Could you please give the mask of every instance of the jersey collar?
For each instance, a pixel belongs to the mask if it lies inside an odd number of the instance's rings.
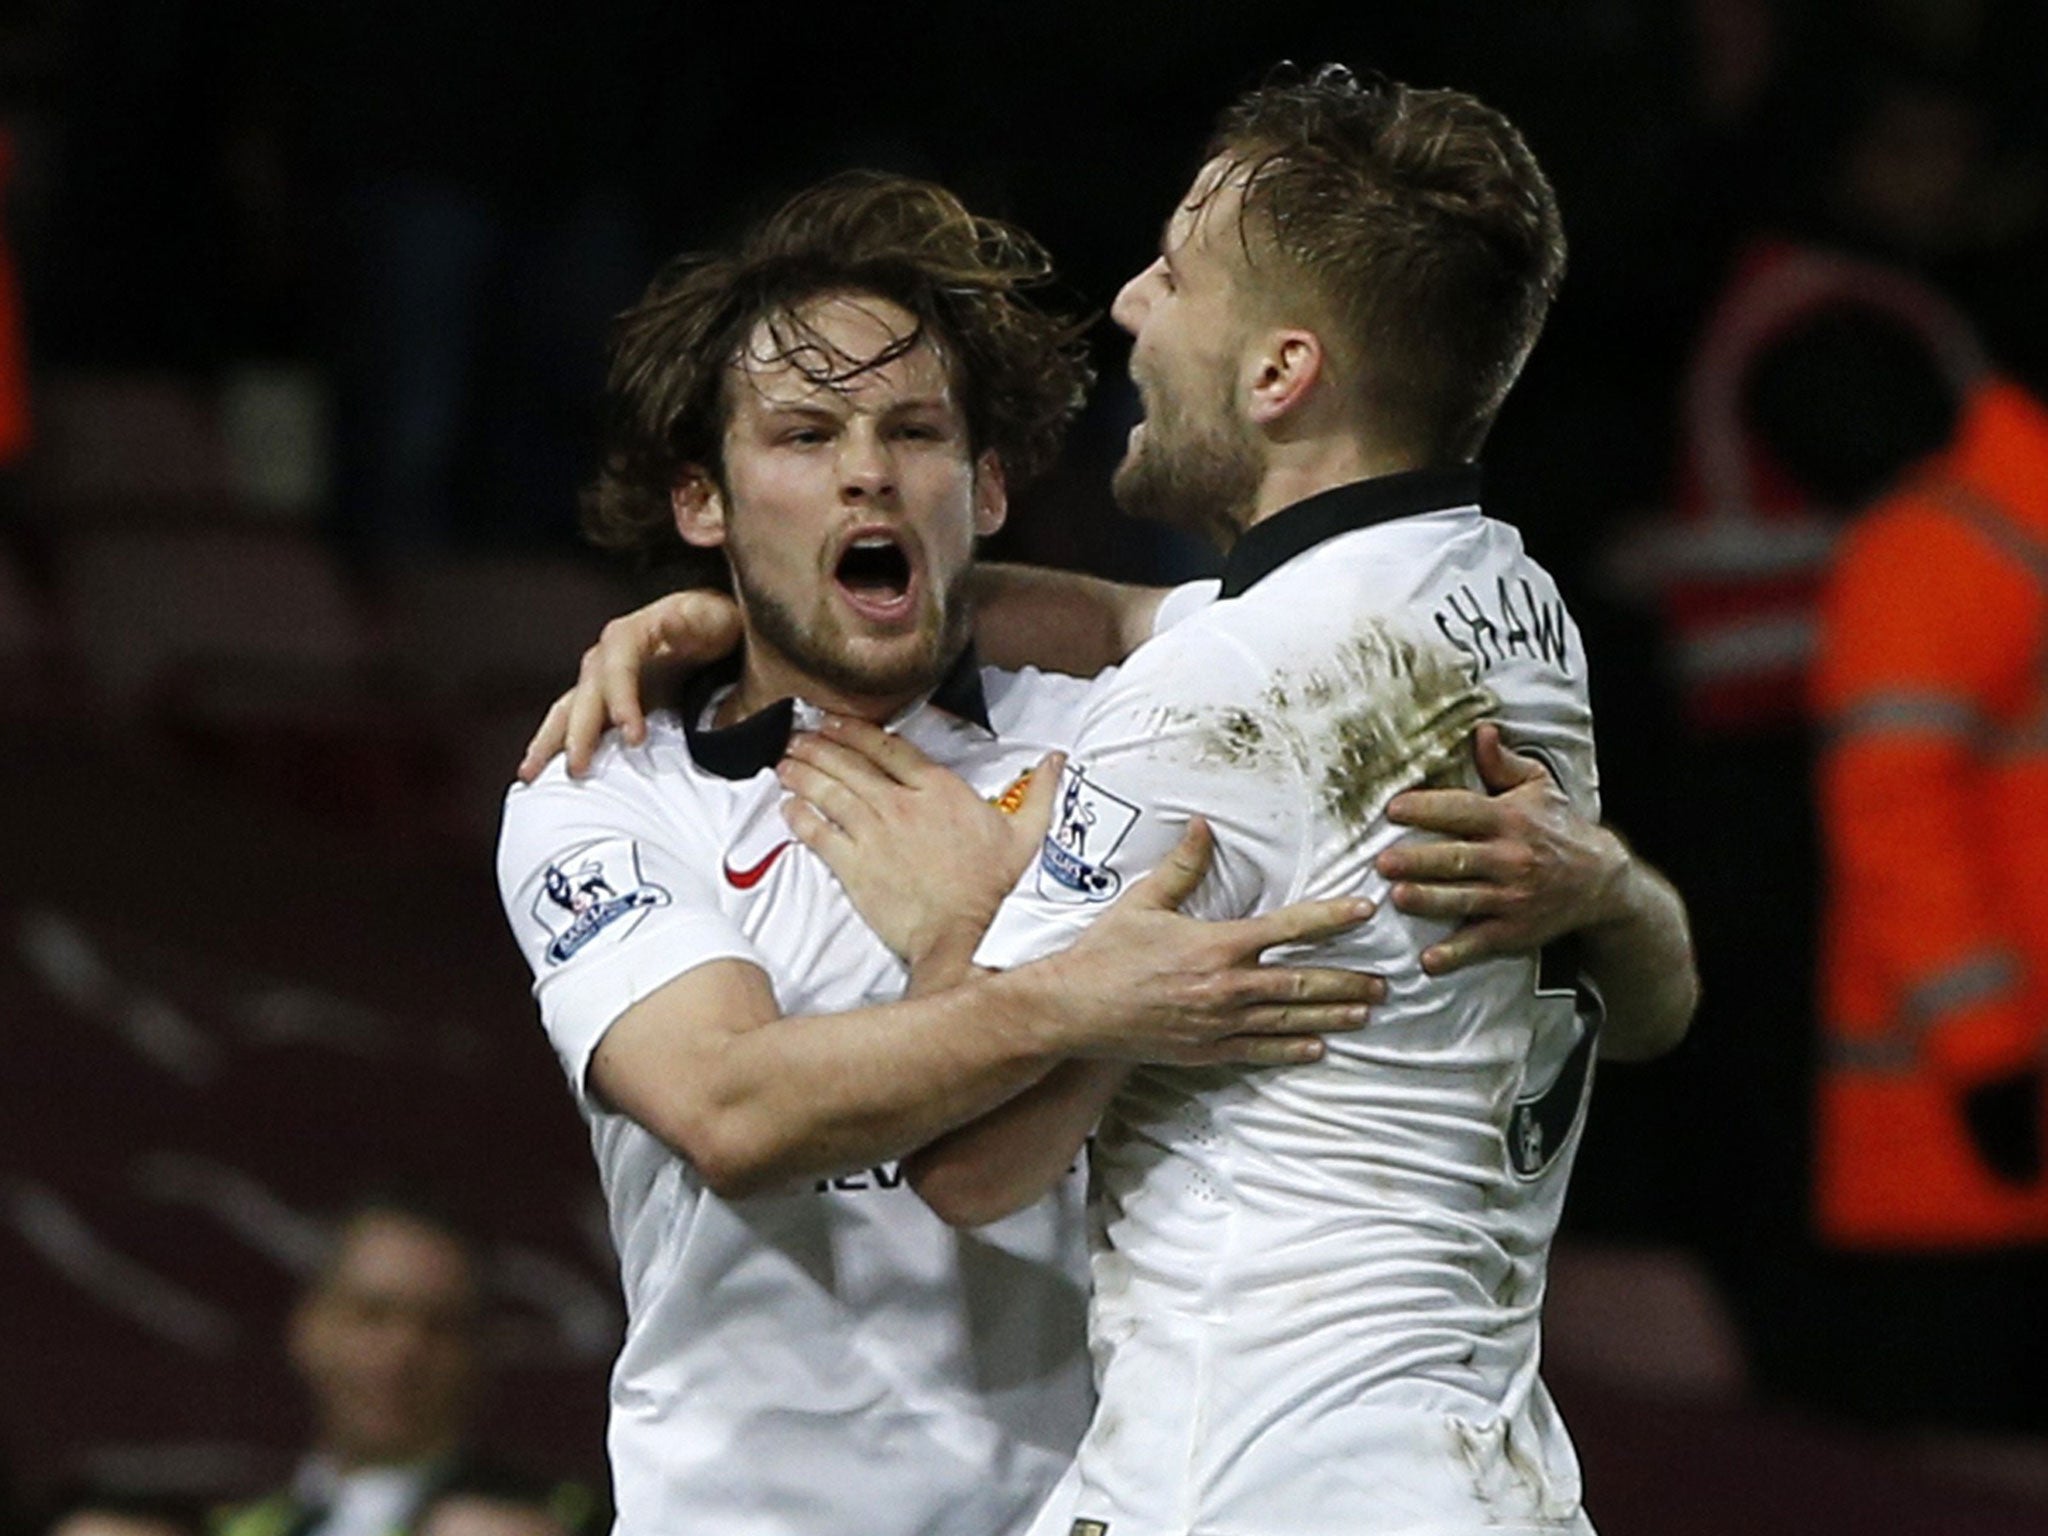
[[[1400,472],[1349,483],[1305,498],[1254,524],[1240,536],[1224,561],[1220,597],[1235,597],[1296,556],[1334,536],[1398,518],[1479,503],[1482,477],[1478,464],[1468,464]]]
[[[729,780],[744,780],[774,766],[784,756],[795,723],[796,701],[787,697],[725,728],[702,726],[706,708],[718,690],[739,680],[741,657],[737,652],[694,676],[685,687],[679,711],[693,761],[708,772]],[[977,653],[970,643],[924,701],[992,732]]]

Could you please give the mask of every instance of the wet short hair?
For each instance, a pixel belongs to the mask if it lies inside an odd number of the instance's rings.
[[[1360,378],[1360,411],[1380,439],[1441,463],[1475,456],[1538,335],[1564,273],[1565,239],[1553,189],[1518,130],[1501,114],[1464,92],[1412,87],[1327,64],[1306,75],[1286,65],[1225,110],[1207,153],[1224,162],[1243,191],[1242,252],[1251,282],[1281,301],[1306,302],[1326,341]]]
[[[849,172],[801,192],[751,231],[732,253],[686,255],[670,264],[615,326],[611,345],[600,472],[583,497],[584,529],[594,543],[675,563],[686,585],[723,581],[723,551],[691,549],[675,532],[670,493],[687,466],[702,468],[723,485],[722,441],[731,408],[730,381],[737,360],[758,327],[767,325],[776,360],[790,362],[823,384],[844,384],[929,342],[943,359],[965,416],[970,452],[994,451],[1013,490],[1052,466],[1091,381],[1083,320],[1037,301],[1053,277],[1050,259],[1036,240],[1014,225],[974,214],[951,192],[930,182],[873,172]],[[802,317],[810,302],[836,293],[889,300],[913,316],[915,328],[873,357],[848,358],[820,342]]]

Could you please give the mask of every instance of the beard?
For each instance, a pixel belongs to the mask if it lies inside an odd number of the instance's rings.
[[[914,636],[916,644],[892,650],[886,657],[865,658],[861,638],[845,633],[821,596],[813,622],[806,623],[792,606],[750,584],[736,561],[732,577],[751,637],[779,654],[802,674],[845,695],[857,698],[888,699],[926,693],[941,680],[967,645],[971,631],[972,613],[966,569],[956,573],[944,590],[929,599]]]
[[[1158,399],[1148,402],[1148,413],[1137,445],[1128,451],[1113,473],[1111,490],[1117,505],[1128,514],[1194,532],[1227,550],[1250,520],[1264,471],[1251,442],[1234,425],[1227,389],[1224,398],[1199,422],[1193,413]]]

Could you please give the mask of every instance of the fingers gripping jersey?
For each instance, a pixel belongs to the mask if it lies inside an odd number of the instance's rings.
[[[1420,782],[1474,782],[1466,738],[1479,719],[1498,719],[1511,743],[1545,757],[1583,814],[1597,814],[1591,731],[1580,640],[1551,583],[1506,526],[1445,502],[1349,530],[1234,577],[1240,588],[1151,642],[1089,700],[1043,857],[999,915],[979,958],[1009,966],[1061,947],[1104,901],[1155,866],[1197,813],[1215,829],[1216,866],[1188,906],[1206,916],[1243,916],[1306,898],[1362,893],[1383,899],[1369,923],[1314,950],[1314,959],[1386,975],[1391,994],[1361,1033],[1331,1037],[1324,1060],[1302,1068],[1140,1071],[1106,1117],[1092,1153],[1098,1225],[1091,1324],[1101,1402],[1080,1453],[1072,1515],[1122,1536],[1582,1529],[1576,1460],[1536,1375],[1543,1276],[1590,1082],[1594,1022],[1568,967],[1511,957],[1429,979],[1417,957],[1446,927],[1394,911],[1372,859],[1403,833],[1383,815],[1392,794]]]

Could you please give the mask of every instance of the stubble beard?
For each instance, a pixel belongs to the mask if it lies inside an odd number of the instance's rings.
[[[1196,423],[1188,413],[1159,400],[1151,403],[1139,445],[1125,454],[1113,474],[1111,490],[1117,505],[1128,514],[1188,530],[1227,550],[1251,520],[1264,471],[1251,444],[1231,428],[1227,398],[1206,422]]]
[[[792,606],[751,586],[735,565],[734,583],[746,617],[749,636],[772,648],[804,676],[843,695],[864,699],[908,698],[931,690],[943,677],[967,645],[971,631],[972,613],[966,569],[956,573],[933,605],[929,600],[916,631],[917,644],[885,661],[864,661],[857,651],[858,640],[846,633],[829,609],[830,594],[821,594],[813,622],[806,623]]]

